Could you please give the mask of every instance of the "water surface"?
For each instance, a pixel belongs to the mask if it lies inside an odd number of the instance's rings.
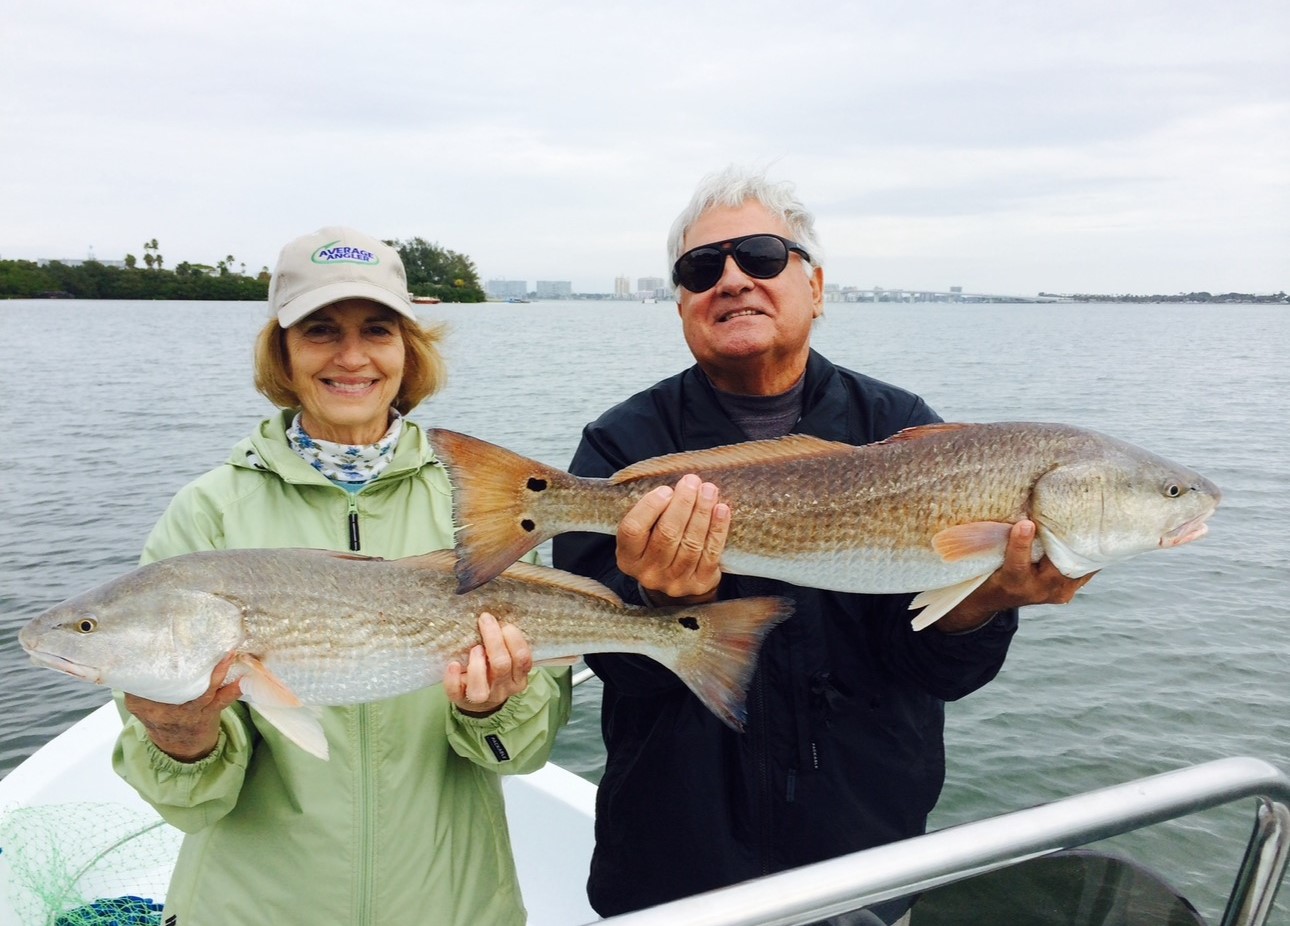
[[[1068,606],[1027,608],[1007,665],[993,683],[947,710],[948,783],[932,826],[941,827],[1224,756],[1254,754],[1290,771],[1290,633],[1287,622],[1290,459],[1285,434],[1290,317],[1279,307],[1156,305],[954,305],[830,304],[813,341],[831,360],[917,391],[948,420],[1052,420],[1097,428],[1204,472],[1224,490],[1223,503],[1202,543],[1137,558],[1104,571]],[[271,408],[250,386],[251,342],[266,316],[263,304],[225,303],[0,301],[0,331],[10,359],[0,390],[0,432],[7,438],[0,550],[0,775],[107,697],[106,691],[30,665],[16,643],[17,628],[44,608],[133,567],[147,532],[177,488],[216,464]],[[568,464],[583,424],[620,399],[689,364],[673,304],[567,303],[426,307],[423,317],[448,322],[449,386],[412,415],[419,423],[469,432],[558,466]],[[1251,824],[1254,803],[1210,812],[1117,841],[1117,847],[1143,855],[1216,920]],[[599,768],[598,684],[580,687],[573,721],[557,745],[558,761],[595,780]]]

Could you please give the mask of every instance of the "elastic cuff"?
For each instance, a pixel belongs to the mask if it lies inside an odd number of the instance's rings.
[[[469,715],[462,712],[453,704],[450,714],[456,721],[468,726],[480,729],[496,729],[507,725],[507,721],[512,721],[518,708],[517,702],[525,692],[520,692],[509,697],[506,702],[495,711],[487,716],[479,717]]]
[[[181,775],[195,775],[201,773],[222,758],[227,742],[227,735],[221,725],[216,745],[209,754],[193,762],[184,762],[173,757],[161,750],[146,734],[141,725],[140,726],[146,746],[146,752],[151,768],[158,772]]]

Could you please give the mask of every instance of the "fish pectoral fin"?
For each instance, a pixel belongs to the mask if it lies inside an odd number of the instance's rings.
[[[953,585],[921,592],[910,602],[909,609],[924,608],[921,612],[913,618],[911,625],[915,631],[923,630],[950,611],[987,579],[991,573],[986,573]]]
[[[281,733],[284,737],[310,754],[325,761],[329,760],[329,747],[317,713],[317,709],[309,706],[288,707],[254,704],[255,709],[260,716]]]
[[[241,654],[235,662],[242,669],[241,684],[242,699],[258,707],[300,708],[302,704],[298,696],[255,656],[248,654]]]
[[[933,550],[948,564],[973,556],[994,553],[1002,560],[1012,526],[1009,522],[979,521],[957,525],[940,531],[932,538]]]

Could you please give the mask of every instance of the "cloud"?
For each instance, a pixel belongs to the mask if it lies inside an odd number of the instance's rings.
[[[2,257],[118,256],[157,236],[169,260],[211,261],[230,252],[255,268],[272,262],[282,242],[310,228],[341,221],[389,238],[419,235],[473,256],[483,276],[572,280],[578,290],[608,290],[615,275],[662,275],[666,229],[700,176],[731,161],[769,165],[772,175],[793,180],[820,218],[834,281],[912,287],[970,275],[996,291],[1083,290],[1280,289],[1290,280],[1287,233],[1290,70],[1284,52],[1290,9],[1282,2],[1005,4],[918,0],[902,4],[681,3],[499,2],[481,5],[384,0],[359,6],[323,0],[305,7],[237,1],[212,7],[131,0],[112,6],[71,1],[15,9],[0,40],[0,82],[20,89],[0,99],[0,248]]]

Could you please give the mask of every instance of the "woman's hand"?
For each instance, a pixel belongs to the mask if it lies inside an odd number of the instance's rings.
[[[235,657],[230,653],[212,671],[209,688],[202,695],[187,703],[176,705],[152,701],[127,693],[124,698],[125,708],[142,723],[151,741],[163,752],[180,762],[196,762],[210,754],[218,743],[221,712],[240,697],[240,681],[236,680],[226,685],[222,684]]]
[[[500,709],[511,696],[525,690],[533,663],[532,654],[528,641],[520,630],[512,624],[501,622],[485,611],[478,618],[478,632],[482,642],[471,649],[465,667],[455,660],[447,665],[443,685],[449,700],[462,714],[478,717],[488,716]]]

